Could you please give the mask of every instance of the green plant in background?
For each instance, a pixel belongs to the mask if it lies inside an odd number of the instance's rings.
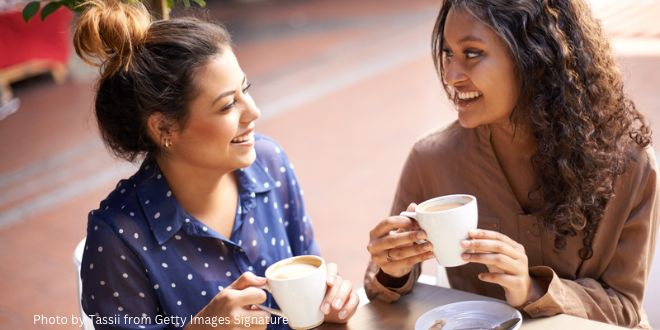
[[[84,6],[79,5],[85,1],[83,0],[58,0],[56,1],[30,1],[24,8],[22,13],[23,17],[26,22],[33,18],[38,13],[40,8],[42,8],[40,16],[41,20],[43,20],[61,7],[64,6],[75,12],[81,13],[84,9]],[[205,0],[166,0],[165,2],[168,8],[173,8],[175,3],[182,3],[186,9],[191,6],[191,2],[196,4],[201,7],[205,7],[206,5]],[[127,0],[127,2],[137,2],[141,0]],[[41,7],[42,3],[47,3],[42,7]]]

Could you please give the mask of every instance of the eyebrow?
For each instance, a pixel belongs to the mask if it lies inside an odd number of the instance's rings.
[[[212,105],[213,105],[219,100],[223,98],[231,95],[235,93],[237,91],[235,90],[229,90],[231,91],[227,91],[220,94],[213,100]],[[247,77],[245,75],[242,82],[243,85],[247,81]]]
[[[458,44],[460,44],[466,42],[476,42],[485,43],[482,39],[476,36],[472,35],[467,35],[458,40]],[[442,43],[446,48],[447,44],[447,40],[444,36],[442,39]]]
[[[472,35],[468,35],[466,36],[465,36],[458,41],[460,43],[471,41],[479,42],[484,43],[484,41],[480,38],[476,36]]]

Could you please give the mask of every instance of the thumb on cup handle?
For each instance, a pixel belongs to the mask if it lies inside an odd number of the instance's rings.
[[[410,203],[406,211],[413,212],[414,212],[417,206],[417,204],[415,203]]]
[[[412,219],[416,221],[417,221],[416,216],[417,216],[416,212],[404,211],[399,214],[402,216],[404,216]],[[426,242],[426,240],[419,240],[414,243],[421,244],[422,244]],[[410,205],[408,209],[413,209],[417,206],[414,203]]]
[[[261,305],[254,305],[258,308],[265,311],[278,316],[285,318],[287,318],[287,316],[280,310],[265,306]],[[259,287],[258,288],[262,289],[270,293],[272,293],[269,288],[267,283],[266,284]]]

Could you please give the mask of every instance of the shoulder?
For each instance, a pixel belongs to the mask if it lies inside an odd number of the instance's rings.
[[[139,171],[129,178],[120,180],[112,191],[99,203],[99,207],[89,212],[88,219],[88,226],[103,224],[114,231],[121,229],[126,230],[130,228],[135,229],[148,226],[141,207],[138,192],[144,182],[143,174],[150,169],[145,170],[145,164]]]
[[[614,188],[614,200],[619,200],[626,205],[637,205],[651,196],[657,193],[658,188],[657,175],[657,165],[653,148],[650,146],[642,147],[632,142],[625,150],[625,155],[627,159],[625,170],[616,180]]]
[[[630,179],[634,181],[645,180],[650,176],[655,176],[657,172],[657,164],[654,150],[651,145],[644,147],[639,146],[633,143],[632,145],[627,151],[628,160],[625,176],[629,176]]]
[[[470,149],[470,146],[478,140],[477,132],[473,129],[468,129],[461,127],[457,120],[447,125],[436,128],[422,135],[415,143],[411,151],[411,158],[428,160],[429,158],[438,159],[446,159],[450,160]]]

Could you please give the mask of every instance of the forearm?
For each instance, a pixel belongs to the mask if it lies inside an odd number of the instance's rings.
[[[624,294],[611,287],[606,286],[594,279],[588,278],[573,280],[559,278],[549,267],[532,267],[529,272],[537,281],[549,283],[547,288],[538,299],[532,300],[521,309],[532,317],[539,317],[555,315],[561,313],[617,325],[629,327],[637,327],[642,320],[640,316],[640,306],[638,306]]]

